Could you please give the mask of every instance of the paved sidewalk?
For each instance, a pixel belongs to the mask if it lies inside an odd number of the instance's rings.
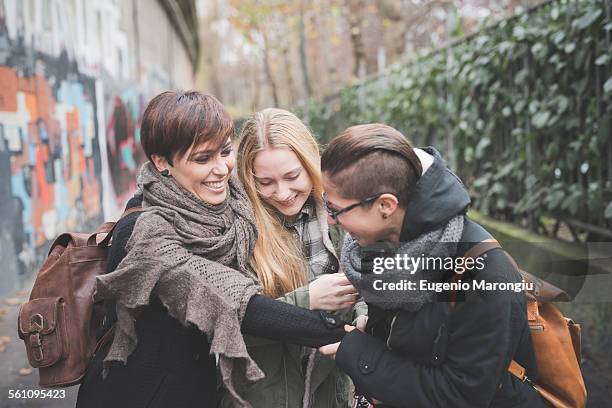
[[[21,391],[28,390],[43,390],[38,385],[38,370],[31,368],[28,363],[24,344],[17,334],[17,315],[20,305],[27,300],[30,288],[29,286],[22,290],[4,297],[0,297],[0,408],[14,408],[18,407],[41,408],[62,408],[75,406],[78,387],[73,387],[58,389],[65,392],[65,398],[55,399],[47,398],[41,399],[15,398],[9,399],[9,390]]]

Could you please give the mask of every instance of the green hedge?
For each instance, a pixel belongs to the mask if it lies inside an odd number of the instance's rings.
[[[612,216],[612,90],[611,1],[584,0],[580,1],[555,1],[486,29],[449,47],[425,56],[410,64],[393,68],[385,75],[370,79],[322,102],[309,102],[307,112],[301,112],[323,144],[348,125],[372,122],[382,122],[398,128],[416,145],[432,144],[444,153],[449,163],[471,187],[477,210],[512,221],[531,220],[530,226],[537,229],[547,215],[559,219],[574,219],[609,229]]]

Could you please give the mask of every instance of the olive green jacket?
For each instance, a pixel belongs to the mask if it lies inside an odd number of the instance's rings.
[[[321,355],[314,349],[306,348],[296,345],[245,335],[245,340],[250,355],[265,374],[265,378],[249,386],[243,396],[255,408],[344,408],[349,407],[349,396],[351,388],[350,379],[337,367],[333,359]],[[303,286],[277,299],[309,310],[309,286]],[[338,253],[334,247],[342,242],[342,232],[334,230],[330,232],[325,217],[320,216],[325,245],[334,255]],[[358,315],[367,315],[367,307],[364,302],[360,302],[351,309],[337,312],[345,321],[354,321]],[[221,408],[229,407],[226,396],[221,401]],[[309,392],[308,398],[304,399],[305,389]]]

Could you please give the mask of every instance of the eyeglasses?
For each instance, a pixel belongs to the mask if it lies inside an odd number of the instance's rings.
[[[338,210],[335,210],[330,207],[329,202],[325,193],[323,193],[322,198],[325,209],[328,214],[334,221],[334,222],[339,224],[338,216],[360,206],[367,204],[375,200],[385,193],[381,193],[374,196],[368,197],[363,200]]]

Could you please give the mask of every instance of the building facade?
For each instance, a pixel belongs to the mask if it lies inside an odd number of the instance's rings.
[[[192,88],[198,53],[197,21],[194,1],[164,0],[0,0],[0,167],[0,257],[5,265],[0,271],[0,296],[19,287],[39,266],[53,238],[62,231],[91,231],[105,219],[115,218],[134,191],[138,167],[144,160],[139,141],[140,118],[148,99],[165,89]]]

